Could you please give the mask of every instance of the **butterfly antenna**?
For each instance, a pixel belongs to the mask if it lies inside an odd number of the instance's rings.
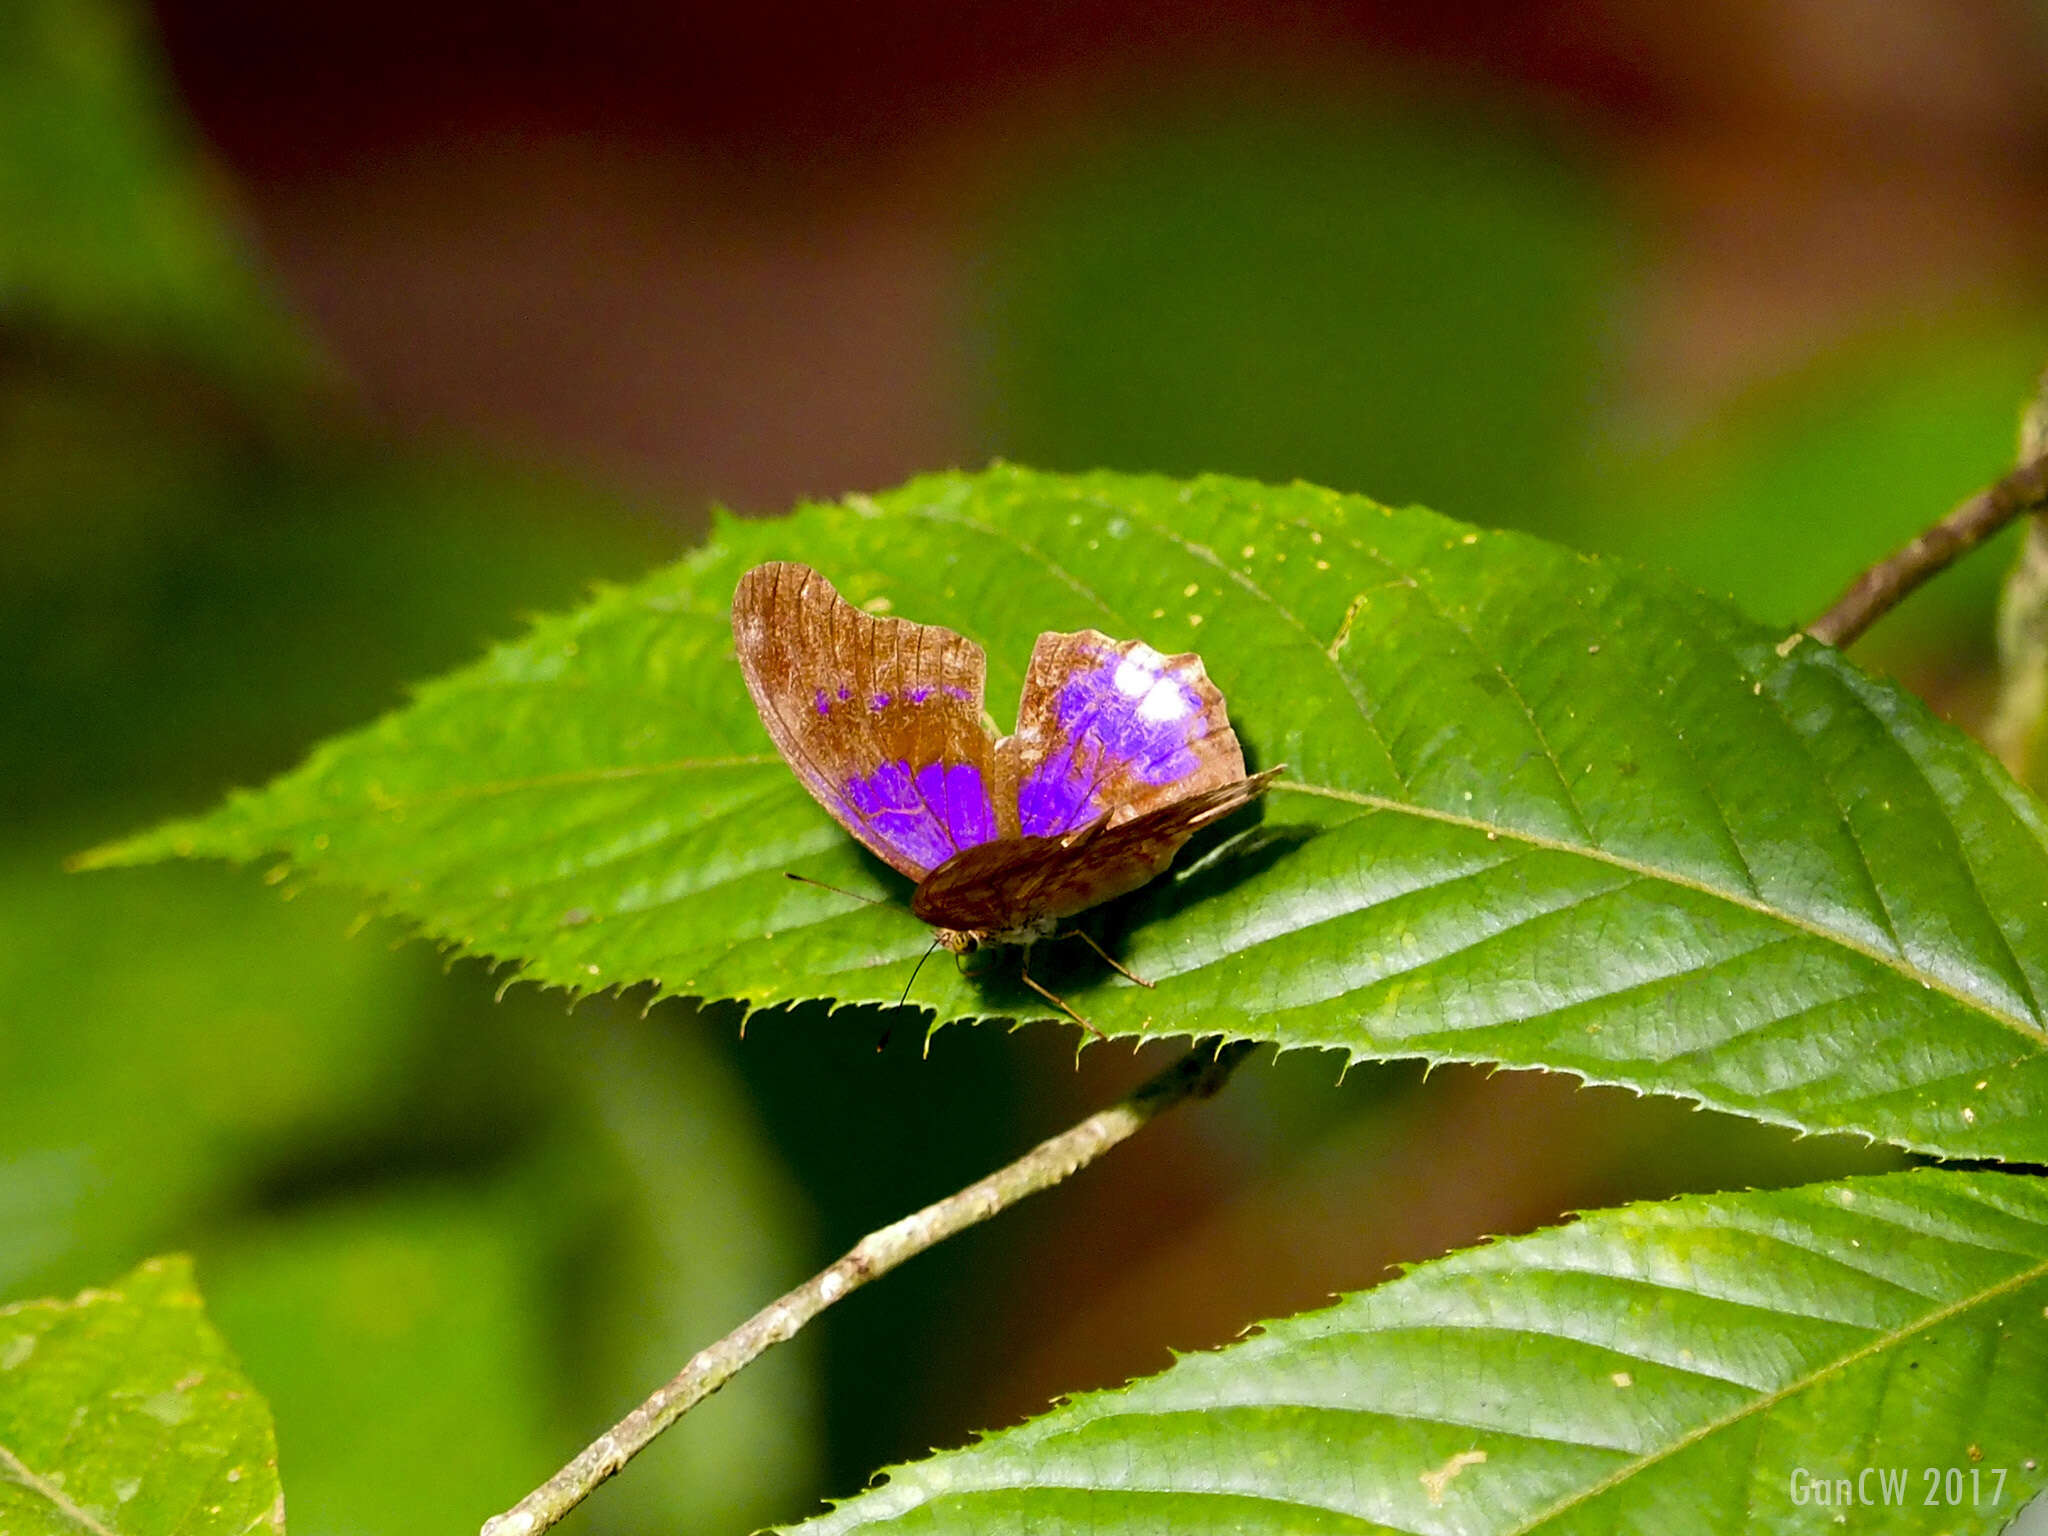
[[[794,872],[785,872],[785,878],[797,882],[813,886],[863,903],[881,905],[896,905],[884,899],[852,892]]]
[[[924,964],[939,944],[939,939],[935,936],[931,944],[920,958],[899,1000],[899,1007],[903,1006],[907,1001],[908,994]]]

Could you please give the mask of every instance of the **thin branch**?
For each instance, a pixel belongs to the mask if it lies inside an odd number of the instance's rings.
[[[1805,628],[1806,635],[1834,647],[1846,647],[1920,585],[1996,533],[2016,517],[2048,509],[2048,459],[2037,458],[2022,465],[1965,502],[1902,549],[1864,571],[1819,618]]]
[[[663,1431],[773,1345],[788,1339],[833,1302],[920,1252],[1069,1177],[1139,1130],[1155,1116],[1185,1100],[1215,1094],[1253,1047],[1250,1041],[1199,1045],[1117,1104],[1091,1116],[989,1176],[909,1216],[867,1235],[837,1262],[777,1300],[722,1339],[696,1354],[673,1379],[510,1510],[485,1522],[480,1536],[535,1536],[558,1521]]]

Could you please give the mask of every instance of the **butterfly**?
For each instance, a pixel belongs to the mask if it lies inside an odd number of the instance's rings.
[[[751,568],[739,581],[731,610],[737,657],[761,720],[797,779],[849,833],[916,884],[910,908],[955,955],[992,943],[1026,947],[1025,983],[1086,1026],[1072,1008],[1028,976],[1028,948],[1067,918],[1142,886],[1163,872],[1190,836],[1259,797],[1281,768],[1249,776],[1221,694],[1194,653],[1165,655],[1136,640],[1116,641],[1094,630],[1039,635],[1025,676],[1016,732],[998,739],[983,716],[986,661],[980,646],[949,629],[868,613],[847,602],[821,574],[798,562],[771,562]]]

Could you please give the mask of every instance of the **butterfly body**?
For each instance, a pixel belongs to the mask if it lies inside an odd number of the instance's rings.
[[[979,646],[948,629],[863,612],[846,602],[821,575],[801,564],[771,561],[743,575],[732,604],[736,651],[760,717],[791,769],[822,806],[870,850],[918,883],[911,909],[955,953],[991,943],[1028,944],[1053,934],[1062,921],[1159,876],[1193,833],[1257,798],[1279,769],[1249,777],[1222,698],[1194,654],[1168,655],[1091,630],[1040,635],[1027,668],[1016,731],[997,740],[982,719],[985,661]]]

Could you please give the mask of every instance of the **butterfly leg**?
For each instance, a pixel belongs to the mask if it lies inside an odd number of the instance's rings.
[[[1112,956],[1086,932],[1078,927],[1053,935],[1054,938],[1079,938],[1113,969],[1134,983],[1149,989],[1155,988],[1155,983],[1133,973]]]
[[[1023,949],[1020,965],[1020,977],[1025,984],[1055,1006],[1098,1039],[1107,1040],[1103,1033],[1077,1012],[1062,998],[1050,991],[1028,974],[1029,945]]]

